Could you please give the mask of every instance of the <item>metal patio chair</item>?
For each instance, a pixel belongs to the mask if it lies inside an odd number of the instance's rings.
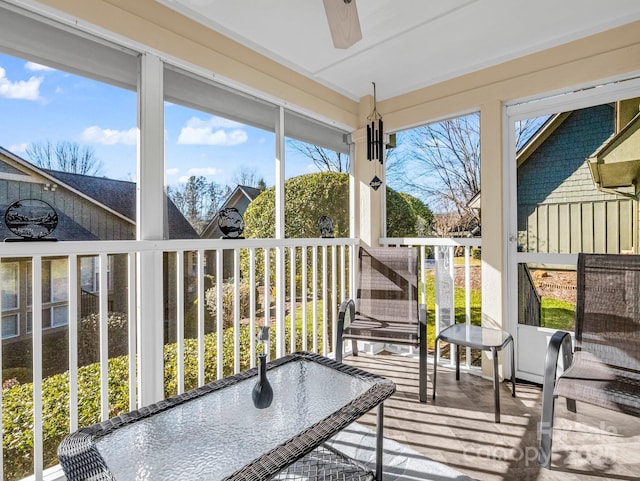
[[[577,269],[577,295],[575,319],[575,352],[571,354],[571,337],[569,332],[559,331],[552,336],[547,353],[543,391],[539,460],[544,467],[550,467],[551,458],[554,408],[554,398],[561,396],[566,398],[568,410],[576,413],[576,400],[640,417],[640,255],[600,254],[579,254]],[[562,348],[565,371],[556,379],[557,363]]]
[[[419,402],[427,402],[426,380],[427,376],[426,319],[426,306],[418,304],[418,253],[416,248],[393,247],[371,248],[359,247],[359,266],[356,299],[347,299],[341,304],[338,321],[337,332],[336,361],[342,362],[344,340],[352,340],[352,355],[357,356],[358,351],[357,340],[419,347]]]

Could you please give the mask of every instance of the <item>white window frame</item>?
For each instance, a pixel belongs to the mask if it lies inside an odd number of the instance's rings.
[[[21,332],[20,325],[20,304],[21,300],[20,291],[20,263],[16,260],[11,262],[3,262],[1,267],[4,269],[10,265],[15,269],[15,297],[16,301],[14,307],[8,308],[2,302],[2,309],[1,317],[2,319],[2,324],[6,318],[14,316],[16,317],[16,330],[17,334],[6,336],[4,334],[4,325],[0,325],[0,334],[2,339],[9,339],[19,337]]]

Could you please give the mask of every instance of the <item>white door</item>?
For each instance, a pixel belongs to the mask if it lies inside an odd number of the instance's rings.
[[[617,101],[640,96],[640,79],[632,79],[539,100],[507,106],[505,123],[507,130],[505,174],[509,188],[507,265],[509,328],[516,342],[516,377],[538,383],[542,383],[547,345],[552,334],[558,329],[573,332],[573,320],[575,305],[575,269],[578,252],[605,252],[638,251],[638,200],[598,189],[585,160],[606,143],[615,130]],[[516,153],[517,138],[523,125],[536,126],[532,135],[524,135],[529,141],[520,144]]]

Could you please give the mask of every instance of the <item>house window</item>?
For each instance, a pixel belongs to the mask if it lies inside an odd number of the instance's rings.
[[[69,283],[68,272],[68,263],[67,259],[42,260],[42,325],[43,329],[61,326],[68,324],[68,287]],[[33,329],[31,282],[31,262],[27,263],[27,324],[26,329],[29,334]]]
[[[2,316],[2,339],[4,339],[19,336],[19,314],[12,314],[14,315]]]
[[[93,293],[97,293],[100,289],[100,279],[99,258],[95,256],[83,257],[80,260],[80,267],[81,289],[86,292]],[[107,288],[109,292],[113,290],[112,274],[113,268],[114,256],[108,256],[107,265]]]
[[[19,265],[17,262],[3,262],[0,268],[0,276],[2,284],[2,339],[18,336],[20,332],[19,325]]]

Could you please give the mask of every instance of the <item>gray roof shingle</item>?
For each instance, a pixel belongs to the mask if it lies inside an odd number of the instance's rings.
[[[79,191],[131,220],[136,222],[136,183],[132,182],[65,172],[43,169],[43,170],[63,183]],[[199,235],[170,199],[167,199],[167,207],[169,230],[169,239],[180,239],[199,238]]]

